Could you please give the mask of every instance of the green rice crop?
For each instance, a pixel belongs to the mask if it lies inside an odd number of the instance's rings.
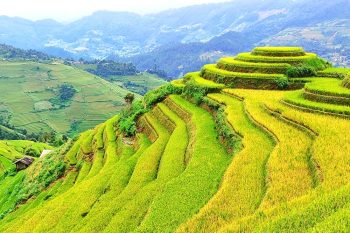
[[[151,205],[149,211],[141,225],[138,231],[145,232],[169,232],[173,231],[183,222],[189,218],[201,208],[211,197],[217,191],[219,183],[226,168],[231,159],[226,153],[224,148],[217,142],[217,133],[215,130],[215,124],[209,113],[202,109],[186,101],[179,96],[171,96],[171,100],[177,105],[192,115],[191,120],[195,126],[193,150],[192,154],[186,169],[181,175],[170,182],[166,185],[163,192],[157,196]]]
[[[350,107],[348,106],[341,106],[332,104],[315,102],[308,100],[304,99],[303,96],[303,92],[304,91],[300,90],[298,91],[290,92],[285,95],[284,101],[290,104],[302,107],[303,108],[307,111],[308,109],[311,110],[319,111],[320,113],[324,112],[325,113],[331,113],[338,114],[346,116],[346,115],[350,115]]]
[[[283,63],[296,64],[305,62],[306,60],[313,59],[317,59],[317,55],[313,53],[305,53],[305,55],[301,56],[290,56],[284,57],[264,56],[260,56],[254,55],[250,53],[240,53],[234,58],[241,61],[252,62],[272,63]]]
[[[205,65],[202,69],[203,77],[206,77],[207,74],[216,76],[220,76],[234,79],[237,78],[248,78],[255,79],[253,78],[262,79],[281,79],[286,78],[286,76],[281,74],[272,74],[254,73],[250,73],[232,72],[228,71],[217,68],[218,67],[214,64],[208,64],[210,65]]]
[[[232,162],[229,166],[223,178],[221,186],[219,190],[211,200],[194,216],[191,219],[181,226],[179,232],[196,232],[205,229],[209,232],[215,232],[223,226],[234,219],[239,218],[254,212],[260,204],[265,193],[266,165],[267,160],[274,147],[274,143],[272,139],[264,130],[257,127],[249,118],[244,108],[243,102],[226,95],[218,94],[210,94],[209,97],[226,105],[227,120],[237,133],[242,136],[243,149],[236,154]]]
[[[213,81],[205,79],[200,76],[200,72],[196,72],[192,73],[188,73],[187,75],[185,75],[184,79],[186,83],[189,82],[196,86],[210,90],[217,90],[221,89],[225,87],[225,85],[213,82]]]
[[[282,57],[291,56],[304,56],[305,54],[305,52],[303,48],[299,47],[255,47],[252,52],[253,55],[268,56]]]
[[[218,64],[217,63],[218,68],[233,72],[254,73],[268,73],[272,74],[274,73],[285,74],[287,70],[291,65],[287,63],[260,63],[248,62],[236,60],[232,57],[227,57],[219,59]]]

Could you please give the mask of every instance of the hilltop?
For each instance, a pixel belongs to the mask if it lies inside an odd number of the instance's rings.
[[[331,64],[313,53],[306,52],[301,47],[258,47],[249,52],[222,58],[215,64],[205,65],[201,71],[187,74],[183,78],[149,92],[140,100],[136,100],[119,114],[83,133],[75,140],[70,141],[51,155],[38,160],[28,169],[12,175],[5,175],[0,182],[0,232],[7,232],[275,232],[317,232],[346,231],[349,223],[348,217],[350,198],[349,174],[350,128],[350,68],[333,68]]]

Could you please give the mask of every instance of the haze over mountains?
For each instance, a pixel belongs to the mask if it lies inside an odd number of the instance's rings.
[[[123,12],[97,12],[92,15],[68,24],[64,24],[51,20],[32,21],[20,18],[0,17],[0,43],[5,43],[21,48],[39,50],[55,56],[91,59],[111,58],[116,60],[133,62],[141,70],[152,69],[155,65],[160,69],[164,70],[172,77],[177,77],[189,71],[197,70],[205,63],[214,62],[217,58],[227,54],[233,54],[251,49],[254,45],[270,45],[274,44],[293,45],[302,45],[308,50],[315,52],[341,66],[349,65],[350,55],[350,32],[350,2],[346,0],[336,0],[332,1],[322,0],[315,1],[307,0],[255,0],[251,1],[238,0],[230,2],[217,4],[201,5],[172,10],[150,15],[141,15]]]

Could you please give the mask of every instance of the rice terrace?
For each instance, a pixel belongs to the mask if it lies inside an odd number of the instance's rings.
[[[251,52],[220,59],[217,64],[205,65],[200,72],[190,73],[179,79],[146,94],[142,100],[136,100],[121,113],[56,149],[52,155],[37,160],[27,169],[16,173],[11,163],[23,152],[25,144],[34,148],[40,145],[23,142],[1,142],[0,217],[0,232],[262,232],[308,232],[345,231],[349,228],[350,178],[349,168],[350,160],[350,109],[349,68],[336,68],[315,54],[309,53],[298,47],[257,47]]]
[[[150,1],[66,0],[56,2],[40,0],[13,0],[3,2],[0,8],[0,233],[231,233],[350,232],[350,0],[248,0],[196,0]]]

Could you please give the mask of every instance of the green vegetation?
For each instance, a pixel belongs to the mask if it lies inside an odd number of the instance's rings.
[[[67,64],[77,67],[95,75],[100,76],[104,78],[109,80],[114,79],[110,76],[135,75],[137,72],[136,68],[133,64],[129,63],[120,63],[109,60],[103,60],[85,61],[81,59],[78,61],[66,61],[66,65]]]
[[[310,111],[314,110],[322,112],[331,113],[342,115],[347,116],[345,115],[350,115],[350,106],[342,106],[333,104],[323,103],[316,102],[309,100],[303,98],[303,91],[296,91],[286,94],[284,100],[288,103],[296,106],[300,106],[301,108],[305,108],[305,110],[310,110]]]
[[[47,145],[43,143],[36,143],[31,141],[17,140],[13,140],[9,141],[0,141],[0,181],[5,177],[9,175],[14,175],[15,167],[14,163],[17,159],[21,159],[25,156],[35,157],[39,157],[41,155],[42,151],[46,149],[50,150],[54,149],[52,147]]]
[[[137,93],[141,95],[145,95],[147,92],[155,89],[167,83],[165,80],[160,78],[156,75],[145,72],[143,73],[126,76],[111,76],[111,82],[116,84],[132,92]]]
[[[216,191],[222,175],[231,158],[225,153],[225,151],[216,140],[217,134],[214,127],[214,123],[209,113],[202,109],[191,104],[178,96],[171,96],[171,101],[192,115],[191,120],[194,125],[195,132],[192,133],[196,139],[192,147],[192,153],[188,161],[186,170],[176,179],[168,184],[165,188],[164,192],[155,199],[150,208],[150,211],[140,226],[140,230],[144,232],[154,231],[159,232],[171,232],[185,220],[198,211],[210,198]]]
[[[268,56],[254,55],[250,53],[242,53],[238,55],[237,55],[236,59],[242,61],[250,62],[277,63],[281,63],[296,64],[303,63],[304,61],[317,58],[317,55],[312,53],[305,53],[305,55],[299,56]]]
[[[67,84],[63,84],[59,86],[59,97],[61,101],[67,101],[71,99],[72,99],[76,92],[76,91],[72,85]]]
[[[38,61],[47,62],[53,59],[55,58],[43,53],[38,51],[32,50],[25,50],[16,48],[8,45],[2,44],[0,44],[0,58],[8,60],[27,60]]]
[[[328,77],[333,78],[344,79],[350,71],[350,68],[340,68],[333,67],[329,68],[324,69],[326,70],[319,71],[317,72],[319,77]]]
[[[316,76],[316,70],[311,67],[304,65],[303,66],[291,67],[287,69],[286,73],[289,78],[307,77]]]
[[[246,62],[233,59],[235,58],[229,57],[225,57],[227,58],[221,58],[218,62],[218,67],[222,69],[234,72],[258,73],[276,73],[285,74],[287,70],[287,69],[291,67],[291,65],[286,63],[262,63]]]
[[[99,60],[89,61],[80,60],[79,62],[75,61],[68,61],[65,63],[86,71],[90,73],[101,77],[106,80],[130,91],[142,95],[146,94],[149,91],[157,88],[167,83],[165,80],[156,74],[151,73],[151,71],[141,73],[137,71],[135,66],[130,63],[119,63],[117,62],[104,60],[100,61]]]
[[[303,48],[299,47],[257,47],[253,49],[252,53],[253,55],[266,56],[280,57],[297,56],[304,56],[305,54],[305,52]]]
[[[72,139],[41,159],[37,157],[43,149],[52,148],[43,144],[25,141],[0,141],[0,232],[10,233],[16,232],[227,232],[317,232],[348,231],[350,206],[350,137],[350,91],[347,87],[348,80],[341,78],[345,71],[337,68],[327,68],[322,73],[333,72],[330,76],[320,77],[320,70],[330,65],[315,55],[310,55],[297,47],[268,47],[254,49],[250,56],[284,61],[275,63],[238,61],[234,58],[222,58],[217,65],[207,65],[199,72],[189,73],[182,78],[149,92],[140,100],[132,93],[125,93],[121,98],[127,105],[119,114]],[[34,163],[23,171],[15,172],[13,161],[24,155],[36,157]],[[12,116],[2,107],[4,122]],[[77,91],[71,100],[72,104],[82,90],[72,85]]]
[[[123,97],[129,92],[125,90],[90,74],[72,67],[54,63],[48,64],[29,62],[10,62],[2,61],[0,64],[0,91],[3,95],[0,105],[0,108],[7,108],[10,114],[10,119],[9,123],[17,128],[23,128],[32,133],[48,132],[53,131],[60,133],[68,133],[73,136],[77,133],[93,127],[120,111],[124,103]],[[69,104],[62,107],[62,100],[66,100],[72,97]],[[72,98],[73,88],[77,91]],[[60,94],[58,94],[59,87],[63,87]],[[52,101],[54,98],[58,103]],[[63,98],[56,98],[57,95]]]
[[[186,84],[187,85],[194,85],[207,90],[205,91],[217,91],[225,87],[225,85],[213,82],[213,81],[208,80],[201,77],[199,72],[195,72],[197,73],[190,73],[186,75],[183,79],[183,80]]]

